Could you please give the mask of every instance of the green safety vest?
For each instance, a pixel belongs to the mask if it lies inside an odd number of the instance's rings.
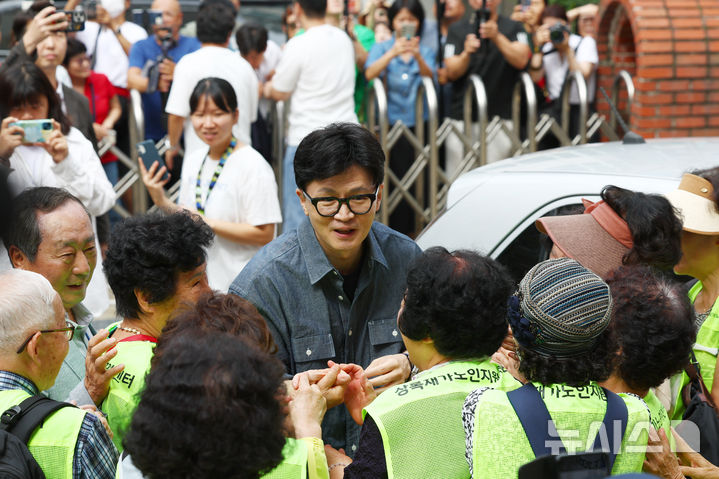
[[[283,461],[277,467],[267,474],[262,476],[263,479],[307,479],[307,471],[308,449],[306,444],[301,440],[291,438],[287,438],[283,451]]]
[[[303,441],[291,438],[287,438],[283,451],[283,460],[277,467],[267,474],[262,476],[262,479],[307,479],[307,461],[308,449],[306,445]],[[123,464],[121,457],[116,469],[116,478],[120,478]]]
[[[717,299],[705,321],[699,329],[694,347],[694,353],[699,365],[701,376],[706,386],[708,391],[711,391],[713,383],[714,373],[716,366],[719,344],[719,299]],[[683,387],[689,383],[689,378],[685,371],[675,377],[682,379],[676,391],[675,402],[672,415],[672,419],[681,419],[686,408],[681,397],[681,391]],[[703,287],[701,282],[697,282],[688,292],[689,299],[693,304]]]
[[[128,428],[135,410],[140,400],[140,396],[144,388],[146,374],[150,371],[151,363],[156,343],[151,341],[137,340],[139,341],[121,341],[116,345],[117,355],[106,365],[107,370],[118,364],[124,364],[125,368],[113,378],[110,384],[109,392],[101,407],[102,411],[106,414],[108,423],[113,433],[113,442],[120,453],[123,451],[122,440]],[[115,323],[107,329],[111,329],[119,323]]]
[[[489,387],[508,392],[521,386],[504,368],[487,360],[481,361],[462,361],[450,362],[418,374],[414,380],[392,387],[378,396],[362,413],[371,415],[381,434],[389,478],[470,478],[470,473],[465,457],[465,438],[462,419],[462,410],[465,399],[469,392],[480,387]]]
[[[472,449],[473,463],[473,477],[490,479],[516,477],[521,466],[536,459],[533,451],[518,417],[504,391],[488,390],[483,393],[476,407]],[[601,387],[593,382],[586,386],[574,387],[561,384],[546,386],[533,382],[542,397],[568,453],[585,451],[593,445],[599,425],[603,420],[606,410],[606,397]],[[649,414],[642,401],[634,397],[622,397],[628,409],[628,424],[612,470],[613,474],[641,472],[648,438]]]
[[[47,478],[58,479],[73,479],[73,467],[74,453],[79,434],[86,412],[75,407],[65,407],[54,412],[44,420],[32,434],[27,445],[29,450],[43,471]],[[32,396],[23,390],[10,390],[0,391],[0,411],[5,411]]]

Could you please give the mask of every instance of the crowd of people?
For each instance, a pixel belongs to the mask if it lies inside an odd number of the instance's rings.
[[[300,0],[283,16],[289,41],[281,47],[262,26],[239,20],[239,2],[204,0],[193,23],[184,25],[178,0],[155,0],[156,20],[149,32],[125,19],[130,1],[102,0],[83,32],[66,33],[67,17],[46,0],[38,0],[14,21],[15,46],[0,68],[0,202],[0,233],[5,248],[0,257],[0,411],[8,430],[39,417],[27,433],[23,477],[80,478],[260,477],[325,478],[439,477],[446,478],[551,477],[547,470],[581,470],[596,477],[644,471],[663,478],[719,477],[717,445],[707,423],[674,431],[675,421],[696,418],[697,403],[719,403],[719,283],[719,168],[685,174],[677,189],[664,197],[607,185],[598,202],[585,201],[583,211],[537,220],[548,256],[515,284],[502,264],[475,251],[421,250],[409,235],[416,229],[410,208],[399,208],[389,226],[374,221],[383,201],[386,155],[374,134],[359,125],[369,81],[385,82],[391,120],[415,129],[414,103],[423,76],[441,83],[446,113],[463,129],[462,101],[470,73],[482,76],[490,99],[490,112],[509,124],[512,85],[526,68],[547,92],[546,109],[554,108],[569,72],[580,72],[592,86],[597,59],[587,7],[571,12],[538,0],[516,7],[510,19],[499,14],[500,1],[469,0],[470,16],[462,2],[447,0],[431,21],[417,0],[367,4]],[[119,148],[132,148],[125,133],[129,89],[142,92],[146,139],[167,141],[164,157],[137,165],[157,212],[114,219],[108,233],[100,220],[114,204],[119,167],[115,155],[97,156],[97,141],[116,134]],[[267,144],[268,100],[289,101],[287,149],[283,158],[272,159]],[[388,154],[394,172],[410,168],[414,145],[399,141]],[[107,306],[109,288],[115,300],[116,322],[98,331],[92,323]],[[460,165],[463,146],[448,139],[446,164]],[[490,144],[494,159],[506,157],[509,139],[498,136]],[[278,185],[270,161],[281,162],[284,173]],[[164,189],[179,180],[177,203]],[[579,36],[568,32],[571,19],[578,18]],[[687,286],[676,274],[695,278]],[[41,135],[28,142],[32,127]]]

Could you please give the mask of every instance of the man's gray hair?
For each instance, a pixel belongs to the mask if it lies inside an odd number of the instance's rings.
[[[55,328],[55,316],[54,303],[57,293],[45,277],[37,273],[16,269],[0,272],[0,328],[0,354],[13,354],[19,347],[29,334],[35,331]]]

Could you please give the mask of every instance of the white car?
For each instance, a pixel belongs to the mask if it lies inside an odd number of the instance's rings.
[[[433,246],[443,246],[451,251],[457,249],[473,249],[493,257],[508,267],[517,282],[536,263],[547,258],[548,253],[543,246],[542,236],[533,225],[537,218],[575,208],[581,209],[581,198],[597,201],[603,186],[613,185],[641,192],[663,194],[676,188],[683,173],[693,170],[719,166],[719,138],[649,139],[646,144],[599,143],[567,147],[533,153],[477,168],[461,176],[450,188],[446,210],[425,228],[416,241],[423,250]]]

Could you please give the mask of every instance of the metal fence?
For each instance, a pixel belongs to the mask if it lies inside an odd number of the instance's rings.
[[[534,84],[527,73],[523,71],[514,89],[512,103],[511,130],[498,115],[489,119],[487,94],[482,79],[471,74],[464,98],[462,129],[448,117],[440,122],[438,97],[433,80],[424,76],[417,92],[415,107],[415,128],[411,128],[400,121],[389,125],[387,94],[381,81],[374,81],[368,95],[366,127],[377,134],[386,158],[384,200],[379,220],[387,223],[390,215],[403,200],[410,205],[415,214],[419,225],[425,225],[434,219],[445,205],[449,188],[459,175],[478,166],[487,164],[487,147],[501,131],[512,143],[512,157],[536,151],[539,143],[551,133],[562,146],[584,144],[599,131],[610,140],[619,140],[616,130],[616,118],[613,111],[608,120],[596,111],[590,117],[587,86],[582,74],[575,72],[570,74],[557,101],[561,101],[561,113],[558,119],[549,114],[540,112]],[[114,186],[118,199],[131,189],[131,208],[127,209],[118,204],[114,208],[122,217],[151,210],[137,164],[138,159],[134,147],[129,157],[117,148],[110,136],[102,145],[101,152],[111,150],[129,170]],[[283,175],[282,162],[286,146],[285,135],[288,109],[284,102],[275,102],[272,107],[271,114],[274,166],[279,186]],[[400,138],[407,140],[414,148],[415,160],[406,173],[400,177],[390,168],[389,153]],[[140,94],[133,90],[131,94],[131,113],[130,118],[131,146],[144,139],[144,119]],[[452,134],[462,143],[463,154],[455,171],[447,172],[440,163],[440,150]],[[612,99],[617,105],[622,87],[626,93],[625,115],[629,116],[635,92],[633,81],[628,71],[620,71],[613,82]],[[570,93],[575,85],[578,96],[579,121],[577,134],[570,137]],[[179,187],[179,182],[168,192],[171,198],[176,198]],[[162,155],[166,149],[164,138],[157,143],[158,150]],[[476,121],[471,117],[476,111]]]

